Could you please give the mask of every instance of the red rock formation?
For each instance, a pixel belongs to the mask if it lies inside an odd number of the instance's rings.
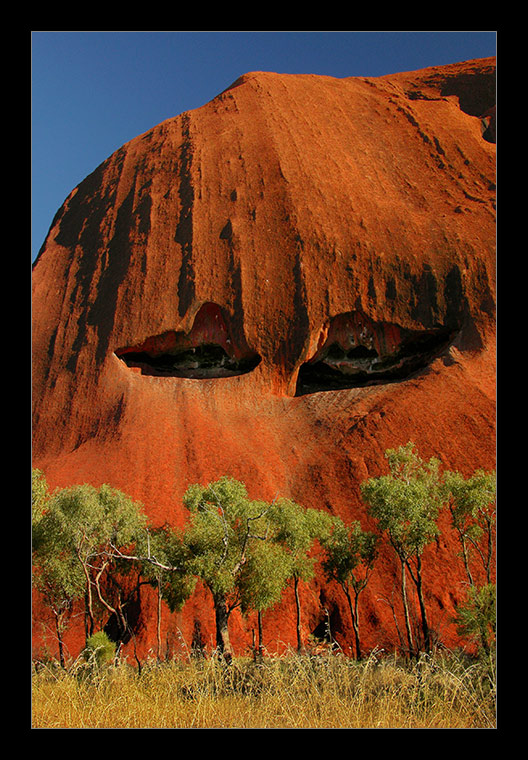
[[[166,121],[121,147],[73,190],[56,216],[34,267],[33,334],[34,466],[42,468],[52,488],[82,482],[111,484],[142,502],[154,523],[183,523],[182,495],[191,482],[206,483],[226,474],[246,482],[251,497],[272,499],[277,493],[369,525],[359,492],[360,481],[386,471],[384,450],[414,440],[422,457],[438,456],[446,467],[464,472],[494,468],[495,149],[489,113],[494,103],[494,58],[377,78],[344,78],[257,72],[246,74],[206,105]],[[425,580],[432,593],[433,625],[449,645],[456,640],[449,618],[463,581],[446,521],[441,539],[429,551]],[[396,567],[387,552],[364,598],[363,628],[366,646],[393,644],[397,638],[389,605]],[[305,635],[323,621],[322,601],[329,611],[334,632],[343,644],[352,642],[350,620],[339,589],[318,582],[304,591]],[[199,591],[178,616],[164,612],[164,637],[174,643],[181,632],[188,645],[197,628],[208,645],[213,631],[210,600]],[[286,591],[283,605],[264,615],[264,635],[268,647],[295,640],[293,597]],[[234,618],[232,639],[239,651],[250,642],[253,621]],[[144,651],[155,639],[154,623],[137,633]],[[142,621],[155,614],[154,599],[142,593]]]

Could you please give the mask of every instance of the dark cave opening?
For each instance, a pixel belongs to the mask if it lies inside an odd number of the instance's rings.
[[[436,328],[431,330],[415,331],[404,331],[400,345],[393,353],[381,354],[369,345],[360,344],[346,350],[334,342],[329,347],[325,346],[313,359],[301,365],[297,379],[296,396],[300,396],[318,392],[357,388],[401,381],[423,370],[451,344],[456,331],[446,328]]]
[[[201,344],[197,346],[173,350],[169,352],[155,355],[145,351],[123,350],[115,354],[129,367],[139,368],[144,375],[167,377],[202,379],[228,377],[246,374],[256,368],[260,362],[260,355],[252,354],[239,359],[232,358],[221,346],[214,344]]]

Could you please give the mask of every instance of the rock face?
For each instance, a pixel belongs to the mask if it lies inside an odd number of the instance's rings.
[[[384,451],[413,439],[422,458],[437,456],[446,467],[469,473],[495,467],[495,229],[494,58],[377,78],[344,78],[257,72],[246,74],[206,105],[168,120],[121,147],[71,192],[53,221],[33,272],[33,338],[34,466],[43,469],[51,488],[84,482],[108,483],[141,501],[154,523],[183,523],[182,495],[190,484],[229,475],[246,483],[251,498],[273,499],[276,493],[370,526],[358,487],[363,480],[387,472]],[[449,619],[463,579],[446,524],[425,569],[435,626],[446,643],[457,641]],[[397,569],[388,551],[365,594],[362,627],[366,647],[397,641],[390,604]],[[327,609],[335,635],[344,645],[351,642],[351,623],[340,590],[319,581],[304,589],[303,634],[319,630]],[[197,630],[208,645],[215,630],[209,597],[199,590],[180,614],[163,613],[164,640],[173,652],[180,632],[188,645]],[[269,649],[295,640],[293,592],[286,591],[283,604],[264,615],[264,638]],[[234,617],[232,639],[240,651],[250,643],[254,621]],[[139,626],[137,643],[146,650],[155,638],[155,624]],[[154,597],[142,591],[140,620],[156,615]]]

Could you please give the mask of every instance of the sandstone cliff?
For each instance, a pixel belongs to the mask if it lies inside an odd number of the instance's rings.
[[[272,499],[277,493],[368,525],[358,483],[385,470],[384,450],[414,440],[422,457],[438,456],[447,467],[469,474],[477,468],[493,469],[495,450],[495,184],[494,58],[376,78],[347,78],[255,72],[244,75],[205,106],[169,119],[121,147],[71,192],[54,219],[33,270],[34,466],[42,468],[52,488],[82,482],[109,483],[142,501],[154,522],[183,522],[181,498],[190,482],[205,483],[227,474],[245,482],[251,496]],[[447,532],[434,547],[428,582],[434,593],[434,622],[449,642],[456,640],[448,623],[461,580]],[[387,554],[365,599],[364,634],[367,645],[388,643],[396,637],[390,609],[375,600],[392,594],[395,567]],[[330,612],[335,634],[346,642],[351,626],[339,590],[318,585],[305,591],[305,633],[315,630],[322,620],[322,602]],[[208,642],[213,627],[207,595],[198,593],[180,615],[164,615],[167,641],[180,629],[189,641],[197,624]],[[264,634],[269,645],[294,639],[294,618],[283,613],[293,601],[286,592],[284,605],[265,615]],[[239,619],[232,634],[235,647],[249,643],[251,623]],[[144,594],[141,614],[145,620],[154,608],[154,601]]]

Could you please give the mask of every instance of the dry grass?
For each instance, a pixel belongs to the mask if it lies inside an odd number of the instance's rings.
[[[380,659],[374,655],[360,663],[335,654],[316,657],[291,655],[286,657],[266,658],[260,666],[247,659],[238,659],[228,668],[214,658],[191,662],[145,663],[140,674],[126,663],[98,670],[75,663],[67,670],[48,665],[35,668],[33,678],[33,728],[495,728],[494,687],[487,668],[458,656],[423,658],[411,664],[388,658]]]

